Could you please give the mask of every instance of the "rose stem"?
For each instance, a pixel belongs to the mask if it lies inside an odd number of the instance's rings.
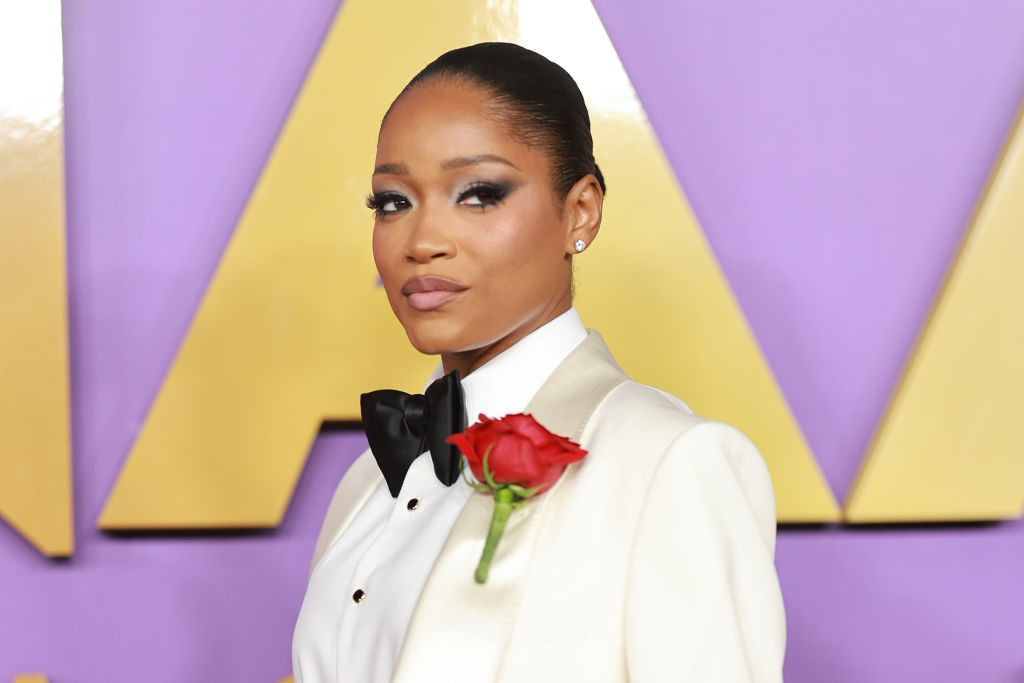
[[[511,512],[514,493],[506,487],[497,490],[494,496],[495,505],[491,520],[490,527],[483,552],[475,573],[475,579],[477,583],[485,583],[487,578],[490,564]]]

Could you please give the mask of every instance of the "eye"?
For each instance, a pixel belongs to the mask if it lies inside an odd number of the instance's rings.
[[[366,199],[366,207],[373,210],[377,217],[388,215],[392,215],[409,209],[412,205],[408,198],[401,194],[396,192],[377,192],[369,195]]]
[[[501,183],[494,183],[481,182],[475,183],[465,190],[457,197],[457,203],[468,206],[481,207],[493,206],[499,203],[508,195],[510,190],[509,186]]]

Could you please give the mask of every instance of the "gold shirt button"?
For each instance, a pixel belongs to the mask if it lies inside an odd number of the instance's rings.
[[[407,509],[411,511],[417,510],[419,506],[419,502],[417,498],[413,498],[408,501],[407,505]]]
[[[353,593],[352,598],[354,602],[358,603],[362,602],[366,594],[363,589],[358,589]]]

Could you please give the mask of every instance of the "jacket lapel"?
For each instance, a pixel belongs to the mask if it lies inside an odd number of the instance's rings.
[[[488,582],[482,585],[473,580],[474,569],[482,551],[493,508],[491,496],[480,494],[471,495],[456,521],[432,569],[411,620],[392,683],[420,683],[427,680],[443,680],[447,683],[476,682],[496,679],[511,632],[546,504],[581,463],[573,463],[550,490],[512,513],[491,566]],[[590,330],[587,337],[554,371],[525,410],[552,432],[579,441],[593,412],[612,389],[627,380],[596,331]]]
[[[314,550],[311,568],[315,567],[328,548],[333,544],[384,481],[371,452],[367,450],[354,461],[333,496],[320,531]]]

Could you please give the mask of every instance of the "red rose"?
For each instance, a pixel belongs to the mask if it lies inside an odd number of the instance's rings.
[[[474,576],[478,583],[486,582],[491,562],[512,510],[526,503],[529,499],[551,487],[563,473],[567,465],[583,458],[587,452],[567,438],[551,433],[531,416],[524,414],[514,414],[495,420],[480,414],[478,423],[468,428],[465,433],[451,435],[446,441],[459,449],[465,457],[478,482],[469,484],[475,489],[493,496],[495,506],[483,551]]]
[[[446,439],[463,453],[476,479],[481,482],[485,481],[483,460],[486,453],[488,468],[496,484],[515,484],[527,489],[537,488],[539,493],[549,488],[561,475],[567,465],[583,458],[587,452],[569,439],[552,433],[529,415],[520,413],[508,415],[496,420],[481,414],[478,423],[469,427],[464,434],[454,434]]]

